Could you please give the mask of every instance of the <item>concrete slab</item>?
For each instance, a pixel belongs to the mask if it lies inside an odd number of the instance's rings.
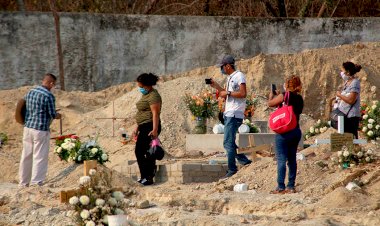
[[[185,147],[187,152],[197,152],[201,151],[206,155],[211,154],[215,152],[219,152],[224,151],[223,142],[223,134],[186,134],[186,143]],[[245,134],[237,134],[236,138],[236,142],[239,147],[245,147],[249,146],[249,141],[248,136],[254,136],[255,145],[268,144],[274,144],[276,134],[272,133],[247,133]],[[298,146],[303,150],[303,136]]]
[[[221,177],[225,175],[227,168],[227,164],[209,164],[205,162],[186,162],[179,161],[172,163],[174,162],[158,163],[157,166],[158,170],[155,177],[155,182],[168,182],[166,181],[177,183],[207,182],[211,182],[218,181]],[[125,167],[126,169],[120,172],[136,181],[140,174],[136,163],[133,165],[129,165]]]

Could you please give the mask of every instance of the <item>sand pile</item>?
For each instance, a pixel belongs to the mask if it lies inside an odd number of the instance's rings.
[[[136,201],[148,199],[151,203],[151,208],[145,209],[130,208],[129,214],[137,224],[147,224],[158,221],[165,225],[173,224],[188,225],[239,225],[243,224],[272,225],[328,225],[335,224],[380,225],[380,167],[375,163],[349,170],[338,170],[329,164],[330,150],[328,145],[307,148],[301,152],[308,156],[306,160],[299,162],[297,184],[300,193],[282,196],[269,195],[269,191],[275,187],[276,163],[273,158],[262,158],[257,162],[241,169],[238,174],[225,181],[206,184],[181,185],[166,183],[150,187],[137,187],[127,178],[113,170],[116,166],[125,165],[128,160],[134,160],[134,144],[123,145],[119,140],[118,129],[123,126],[130,133],[135,127],[134,116],[136,112],[135,104],[140,97],[134,83],[127,83],[94,93],[55,91],[57,106],[64,116],[63,123],[63,134],[75,133],[84,140],[89,136],[97,135],[101,146],[110,154],[110,161],[106,165],[116,177],[119,184],[130,186],[134,191],[134,195],[130,198]],[[357,74],[361,80],[362,100],[369,98],[376,98],[376,92],[369,91],[372,86],[380,87],[380,43],[359,43],[326,49],[310,50],[295,54],[259,55],[253,58],[240,60],[236,66],[247,75],[249,92],[253,92],[261,98],[253,119],[266,120],[270,112],[266,105],[266,97],[271,83],[276,83],[280,87],[287,75],[298,74],[302,78],[305,103],[304,113],[301,117],[302,130],[306,131],[317,120],[326,116],[327,100],[332,97],[342,82],[339,73],[341,63],[348,60],[361,64],[364,69]],[[16,101],[24,95],[31,87],[22,87],[18,89],[0,91],[0,132],[6,132],[10,138],[9,143],[0,149],[0,191],[0,225],[14,224],[35,225],[68,225],[72,223],[66,216],[66,207],[59,204],[57,192],[75,186],[83,171],[83,166],[63,162],[51,152],[49,158],[49,168],[46,187],[17,190],[17,175],[22,143],[22,127],[15,122],[13,116]],[[199,159],[198,153],[185,153],[185,135],[191,132],[194,123],[181,98],[184,93],[196,93],[209,87],[204,84],[204,79],[210,77],[222,83],[224,78],[216,67],[194,69],[185,73],[164,76],[157,87],[163,99],[162,121],[163,129],[160,137],[166,150],[173,159],[186,158]],[[353,176],[363,184],[361,191],[347,191],[342,187]],[[250,191],[244,193],[236,193],[231,190],[236,183],[248,183]],[[312,145],[315,138],[327,138],[335,130],[330,130],[305,142]],[[52,137],[57,136],[59,132],[59,124],[56,120],[52,125]],[[366,146],[379,150],[379,145],[370,143]],[[208,121],[209,132],[216,121]],[[96,119],[117,117],[113,127],[111,119]],[[112,138],[113,128],[116,136]]]

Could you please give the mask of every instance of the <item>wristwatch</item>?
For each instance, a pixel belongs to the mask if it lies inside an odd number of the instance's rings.
[[[227,91],[227,96],[230,96],[231,95],[231,91]]]

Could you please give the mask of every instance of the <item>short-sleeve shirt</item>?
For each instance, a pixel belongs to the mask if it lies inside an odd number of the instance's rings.
[[[339,107],[338,105],[339,110],[346,114],[348,113],[347,117],[350,118],[355,117],[359,117],[361,116],[360,109],[360,82],[358,79],[354,79],[349,85],[345,85],[342,91],[342,95],[348,96],[351,93],[357,93],[357,97],[356,102],[355,102],[350,110],[351,105],[347,103],[342,100],[340,100]]]
[[[229,117],[244,118],[244,113],[246,106],[246,98],[237,98],[229,96],[227,96],[225,107],[224,116]],[[244,74],[238,70],[228,76],[226,90],[228,91],[235,92],[240,90],[240,85],[246,83],[246,79]]]
[[[161,97],[157,90],[156,89],[152,89],[152,91],[145,95],[142,95],[141,99],[136,103],[136,107],[138,111],[136,114],[135,118],[138,125],[154,121],[153,120],[153,115],[150,106],[154,104],[160,103],[161,104],[162,102]]]
[[[38,86],[27,93],[24,98],[26,102],[26,104],[25,127],[34,129],[42,131],[49,131],[49,128],[52,121],[56,116],[55,103],[55,98],[51,92],[46,88],[42,86]]]

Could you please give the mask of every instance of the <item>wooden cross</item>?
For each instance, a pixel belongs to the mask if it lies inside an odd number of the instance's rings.
[[[338,116],[338,134],[331,134],[331,135],[330,139],[317,139],[315,140],[315,144],[311,146],[315,146],[319,144],[331,144],[331,149],[332,151],[339,150],[341,149],[342,145],[347,144],[349,145],[354,144],[366,144],[368,140],[358,139],[352,139],[352,134],[350,134],[344,133],[344,117],[342,116]]]
[[[261,151],[265,151],[270,150],[270,152],[268,154],[269,156],[271,151],[272,145],[268,144],[256,145],[254,139],[255,138],[251,135],[248,135],[249,145],[250,146],[238,148],[237,153],[238,154],[246,154],[251,153],[251,159],[253,162],[256,161],[257,157],[257,152]]]
[[[114,101],[112,101],[112,106],[113,114],[111,118],[105,118],[107,117],[103,118],[94,118],[97,119],[112,119],[112,137],[114,137],[114,129],[115,131],[114,126],[114,124],[115,120],[120,119],[125,119],[127,118],[123,118],[115,117]]]

